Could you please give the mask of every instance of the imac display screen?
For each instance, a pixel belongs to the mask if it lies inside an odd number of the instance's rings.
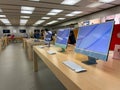
[[[50,42],[51,41],[52,33],[51,31],[47,31],[45,36],[45,40],[46,42]]]
[[[62,29],[58,30],[57,35],[57,36],[56,40],[55,45],[60,47],[65,48],[67,47],[68,40],[70,32],[70,28],[66,28],[68,29]]]
[[[5,30],[4,28],[3,33],[10,33],[10,30],[6,29]]]
[[[21,29],[20,32],[21,33],[26,33],[26,30],[25,29]]]
[[[107,60],[107,59],[109,48],[110,43],[113,29],[114,23],[114,21],[109,21],[109,22],[98,24],[87,26],[81,27],[79,28],[78,37],[77,39],[75,51],[79,53],[81,53],[87,55],[91,57],[93,57],[97,59],[101,59],[105,61]]]

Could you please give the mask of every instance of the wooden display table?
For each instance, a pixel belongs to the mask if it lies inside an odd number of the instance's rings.
[[[113,60],[112,57],[113,53],[112,55],[110,54],[107,62],[106,62],[99,60],[96,62],[99,64],[93,65],[86,65],[80,62],[82,61],[86,59],[87,59],[87,57],[80,54],[75,53],[74,51],[74,47],[68,46],[68,47],[65,53],[63,53],[57,52],[57,53],[53,55],[49,55],[47,52],[47,51],[53,49],[51,50],[56,50],[56,47],[53,46],[49,48],[47,47],[43,48],[39,48],[39,46],[33,46],[34,54],[34,71],[37,72],[38,70],[38,65],[37,56],[41,58],[41,59],[48,67],[54,74],[62,83],[67,89],[68,90],[120,90],[120,61],[116,60]],[[64,63],[62,62],[66,60],[71,60],[88,70],[85,72],[77,73],[73,71],[63,64]]]
[[[27,46],[26,42],[27,44],[27,40],[30,40],[27,38],[23,38],[23,47],[25,50]]]
[[[2,49],[2,43],[3,43],[1,39],[0,40],[0,53]]]
[[[8,44],[7,37],[6,36],[1,38],[1,42],[2,48],[5,48]]]
[[[8,37],[7,40],[8,45],[9,43],[15,41],[13,42],[18,42],[19,41],[23,42],[23,37],[15,37],[12,39]]]
[[[27,43],[27,53],[29,60],[33,60],[33,46],[38,45],[44,45],[44,40],[40,40],[40,42],[36,42],[32,39],[33,40],[28,40]]]
[[[44,44],[44,40],[39,40],[39,42],[37,42],[33,39],[32,38],[26,39],[24,37],[23,41],[23,45],[26,51],[27,55],[29,59],[29,60],[33,60],[33,46],[38,45],[43,45]]]

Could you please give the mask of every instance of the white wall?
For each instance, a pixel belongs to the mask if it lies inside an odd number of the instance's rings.
[[[100,18],[107,16],[116,14],[120,13],[120,6],[116,6],[116,7],[111,8],[97,12],[89,15],[83,16],[79,18],[65,22],[61,24],[56,25],[56,27],[62,26],[66,26],[72,24],[84,21],[93,19]]]
[[[12,33],[16,35],[14,36],[23,36],[23,33],[20,33],[19,30],[21,29],[25,29],[27,34],[31,34],[29,33],[34,32],[34,29],[40,29],[41,30],[43,28],[39,27],[31,27],[17,26],[0,26],[0,38],[3,34],[3,29],[9,29],[11,33],[12,35]],[[15,31],[16,31],[16,32],[15,33]]]

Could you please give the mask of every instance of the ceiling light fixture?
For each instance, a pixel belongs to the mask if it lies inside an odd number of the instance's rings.
[[[21,6],[21,13],[26,14],[32,14],[35,9],[35,7],[33,7]]]
[[[68,16],[75,16],[75,15],[83,13],[83,11],[75,11],[71,12],[72,13],[65,15]]]
[[[30,11],[21,11],[22,14],[32,14],[34,12]]]
[[[28,20],[24,19],[20,19],[20,25],[25,25],[26,24]]]
[[[65,0],[60,4],[70,5],[74,5],[82,0]]]
[[[75,14],[76,15],[82,13],[82,11],[74,11],[70,14]]]
[[[53,24],[59,22],[56,20],[54,20],[48,23],[46,24],[48,25]]]
[[[43,17],[40,19],[50,19],[50,17]]]
[[[59,13],[63,11],[64,10],[57,9],[53,9],[49,12],[54,13]]]
[[[116,0],[99,0],[99,2],[108,3],[115,1]]]
[[[67,14],[64,16],[75,16],[72,14]]]
[[[22,18],[30,18],[30,16],[19,16]]]
[[[21,10],[33,11],[34,11],[35,7],[31,7],[25,6],[21,6]]]
[[[37,23],[36,21],[34,25],[37,25],[42,23],[46,21],[44,20],[38,20]]]
[[[57,15],[57,13],[47,13],[47,15]]]
[[[58,18],[58,20],[63,20],[67,18],[65,18]]]
[[[28,0],[31,1],[37,1],[37,2],[41,0]]]
[[[9,20],[7,19],[0,19],[4,24],[8,24],[9,23],[10,24]]]
[[[0,17],[6,17],[6,15],[0,15]]]
[[[90,4],[86,7],[92,8],[97,7],[98,7],[104,4],[105,3],[95,2]]]
[[[58,9],[53,9],[48,13],[46,14],[49,15],[56,15],[64,10]]]

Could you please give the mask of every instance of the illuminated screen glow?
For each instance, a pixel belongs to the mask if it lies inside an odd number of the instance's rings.
[[[46,33],[45,40],[46,41],[51,41],[52,33],[53,32],[49,31]]]
[[[68,28],[66,29],[62,29],[58,30],[57,35],[57,36],[56,40],[55,45],[60,47],[65,48],[67,47],[68,40],[70,32],[70,29]]]
[[[75,51],[79,53],[81,53],[95,58],[105,60],[106,62],[109,49],[109,46],[112,34],[114,22],[112,21],[104,23],[100,24],[97,24],[88,26],[84,26],[79,28],[78,37],[77,39]]]

